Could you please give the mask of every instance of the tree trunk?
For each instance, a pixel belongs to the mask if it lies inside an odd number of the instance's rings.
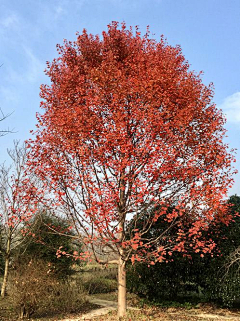
[[[126,263],[123,259],[121,255],[121,250],[120,253],[118,267],[118,317],[120,318],[126,315],[126,310],[127,306],[126,299]]]
[[[125,256],[124,254],[124,250],[122,246],[122,243],[125,239],[125,225],[126,213],[125,208],[126,204],[125,193],[125,170],[123,170],[121,174],[120,185],[120,190],[119,211],[119,240],[121,245],[119,249],[119,253],[118,274],[118,318],[120,319],[126,315],[127,304],[126,299],[126,261],[124,260]]]
[[[5,297],[7,282],[9,269],[10,257],[10,250],[11,240],[9,236],[7,243],[7,245],[5,257],[5,263],[4,274],[3,281],[1,289],[1,297],[3,298]]]

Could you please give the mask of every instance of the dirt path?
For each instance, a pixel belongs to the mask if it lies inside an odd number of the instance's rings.
[[[69,319],[69,318],[61,320],[62,321],[69,321],[88,320],[92,320],[94,317],[101,316],[108,314],[110,311],[114,311],[117,310],[117,302],[104,300],[93,298],[94,299],[90,299],[90,302],[97,305],[101,306],[101,308],[95,309],[79,317],[77,317],[73,319]]]
[[[89,301],[94,304],[95,304],[102,307],[101,308],[95,309],[79,317],[77,317],[74,319],[64,319],[60,321],[77,321],[84,320],[88,321],[93,319],[94,317],[101,316],[108,314],[111,311],[116,311],[117,309],[117,302],[113,301],[111,301],[95,298],[91,298]],[[128,307],[129,310],[140,310],[140,309],[132,307]]]
[[[92,299],[91,298],[90,302],[97,305],[102,306],[103,307],[96,310],[94,310],[82,316],[79,320],[93,320],[91,319],[97,316],[102,316],[107,314],[111,311],[113,311],[117,310],[117,302],[113,301],[109,301],[96,298]]]

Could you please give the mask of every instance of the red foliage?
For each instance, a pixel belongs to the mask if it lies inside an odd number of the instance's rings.
[[[145,259],[161,261],[168,251],[186,251],[188,243],[197,252],[206,253],[214,247],[213,241],[202,239],[202,231],[207,230],[209,224],[215,217],[228,221],[224,199],[228,190],[232,183],[232,173],[231,164],[233,157],[223,142],[225,118],[212,101],[213,93],[212,86],[205,86],[199,75],[190,70],[179,46],[172,47],[163,38],[158,42],[149,38],[149,31],[142,37],[139,31],[127,30],[124,23],[120,29],[117,22],[113,22],[103,34],[102,38],[88,34],[86,30],[79,34],[75,42],[65,41],[63,46],[57,45],[59,57],[49,64],[46,73],[51,78],[51,85],[41,85],[41,93],[43,114],[38,116],[38,123],[35,138],[29,141],[31,152],[29,166],[45,183],[45,187],[72,220],[78,230],[83,230],[82,235],[89,244],[98,243],[113,250],[123,249],[126,258],[132,257],[132,261]],[[167,220],[169,227],[153,240],[145,238],[151,226],[159,219]],[[127,222],[132,219],[142,221],[141,230],[127,231]],[[169,229],[177,226],[179,232],[174,236],[168,234]],[[167,209],[174,204],[175,209],[168,214]],[[148,213],[155,208],[159,209],[152,216]]]

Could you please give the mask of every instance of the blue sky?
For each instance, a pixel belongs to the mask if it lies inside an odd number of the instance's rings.
[[[94,34],[101,33],[111,21],[125,21],[128,26],[139,25],[141,31],[145,32],[147,24],[154,38],[159,39],[162,33],[171,45],[180,44],[184,55],[195,72],[204,71],[203,80],[205,84],[213,82],[215,87],[215,95],[214,100],[218,107],[222,109],[227,117],[226,127],[228,131],[227,141],[231,148],[238,148],[236,167],[240,170],[240,50],[240,0],[234,0],[20,0],[0,0],[0,65],[3,64],[0,70],[0,106],[5,114],[13,112],[11,116],[0,124],[0,129],[11,128],[16,132],[0,138],[0,162],[7,161],[7,148],[12,148],[14,139],[24,140],[30,137],[29,130],[34,129],[36,122],[35,116],[39,109],[39,88],[41,84],[49,81],[44,72],[46,61],[50,61],[57,56],[56,49],[56,43],[62,44],[64,38],[75,41],[77,31],[81,32],[83,28]],[[236,182],[230,193],[240,194],[240,174],[234,177]]]

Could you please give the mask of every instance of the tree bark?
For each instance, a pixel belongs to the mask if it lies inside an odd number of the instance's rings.
[[[120,318],[126,315],[127,302],[126,301],[126,263],[123,259],[121,254],[122,254],[120,250],[120,253],[118,267],[118,317]]]
[[[9,237],[7,241],[7,246],[5,256],[5,263],[4,274],[3,281],[1,289],[1,297],[4,298],[6,293],[6,289],[8,276],[9,269],[10,257],[10,250],[11,242],[11,238]]]

